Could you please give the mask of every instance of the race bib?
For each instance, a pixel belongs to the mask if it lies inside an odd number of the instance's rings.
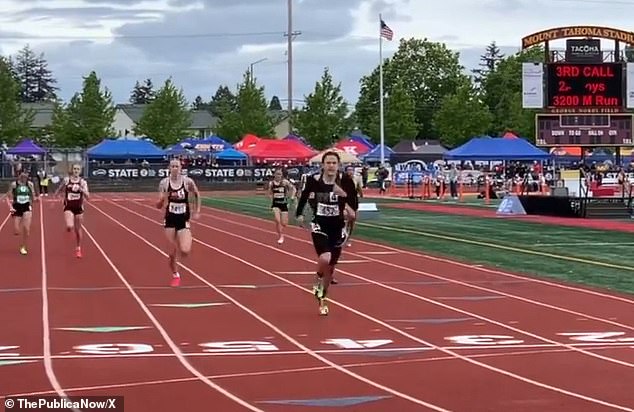
[[[75,193],[68,193],[67,198],[68,200],[72,201],[81,199],[81,194]]]
[[[274,193],[273,197],[277,199],[281,199],[285,198],[286,195],[283,193]]]
[[[339,216],[340,212],[339,206],[337,205],[329,205],[321,203],[318,203],[317,206],[316,215],[321,216],[330,217]]]
[[[16,198],[16,202],[20,204],[25,204],[30,202],[30,196],[26,195],[18,195]]]
[[[183,203],[170,203],[168,209],[169,212],[175,214],[185,214],[187,205]]]

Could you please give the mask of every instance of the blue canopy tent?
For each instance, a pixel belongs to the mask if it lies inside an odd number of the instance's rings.
[[[350,140],[358,142],[367,146],[368,148],[372,149],[376,146],[375,145],[371,140],[369,136],[364,135],[360,130],[356,130],[352,132],[351,132],[349,136],[348,137]]]
[[[142,160],[151,160],[162,159],[166,156],[166,152],[147,140],[119,140],[104,139],[103,141],[87,150],[87,155],[89,159],[98,160],[133,160],[137,159]]]
[[[536,147],[526,140],[519,138],[512,139],[504,138],[494,138],[485,136],[473,138],[463,145],[447,152],[442,157],[447,160],[469,160],[492,161],[515,160],[548,160],[552,155]]]
[[[222,162],[242,162],[247,160],[248,156],[244,153],[239,151],[232,148],[228,148],[216,154],[215,155],[215,160]]]
[[[20,142],[14,147],[8,150],[6,153],[12,155],[41,155],[46,154],[47,151],[39,146],[31,139],[25,139]]]
[[[179,143],[178,143],[171,146],[170,146],[165,150],[167,155],[172,156],[186,155],[193,154],[194,151],[186,146],[183,145]]]
[[[377,145],[370,151],[361,157],[361,160],[365,162],[380,162],[381,150],[381,146],[383,146],[384,154],[385,159],[389,161],[390,157],[394,152],[391,148],[385,145]]]

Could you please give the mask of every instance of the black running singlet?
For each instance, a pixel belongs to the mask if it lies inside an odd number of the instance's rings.
[[[272,206],[274,207],[278,205],[287,205],[287,189],[283,181],[278,183],[272,180],[271,184],[272,200]]]
[[[183,177],[181,186],[176,189],[173,188],[170,180],[168,178],[167,187],[167,196],[166,217],[174,216],[189,218],[190,213],[189,198],[189,193],[186,186],[186,181]]]

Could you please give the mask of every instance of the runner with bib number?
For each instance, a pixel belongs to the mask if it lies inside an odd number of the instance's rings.
[[[355,213],[348,203],[346,191],[341,188],[351,184],[349,175],[339,173],[340,158],[336,152],[326,152],[322,158],[322,172],[307,178],[306,184],[301,194],[296,211],[296,218],[300,225],[303,221],[303,210],[306,204],[310,205],[314,216],[311,223],[311,235],[314,247],[318,257],[316,283],[314,289],[314,294],[320,304],[320,315],[328,315],[326,300],[328,289],[332,281],[334,271],[341,254],[342,246],[346,243],[347,237],[345,226],[344,212],[351,216]]]
[[[33,183],[28,178],[28,171],[22,170],[19,175],[16,181],[12,182],[7,193],[6,199],[11,213],[14,219],[14,229],[16,235],[21,235],[21,241],[20,252],[23,256],[27,254],[27,245],[32,219],[32,206],[35,199],[35,191]]]
[[[191,252],[192,238],[190,227],[191,212],[190,203],[190,193],[194,196],[196,203],[195,219],[199,217],[201,206],[201,200],[199,191],[194,181],[188,177],[182,176],[182,167],[179,160],[173,159],[169,164],[170,176],[162,180],[159,185],[159,200],[156,206],[160,209],[165,208],[164,223],[165,232],[171,246],[171,250],[169,254],[169,263],[172,274],[171,286],[175,287],[180,286],[180,275],[178,269],[178,259],[188,256]]]
[[[82,258],[82,253],[81,244],[83,236],[83,230],[84,200],[89,198],[89,191],[87,181],[81,177],[82,167],[78,164],[74,164],[71,169],[68,177],[63,179],[54,196],[58,197],[64,191],[63,208],[67,233],[74,233],[75,241],[75,254],[77,258]]]

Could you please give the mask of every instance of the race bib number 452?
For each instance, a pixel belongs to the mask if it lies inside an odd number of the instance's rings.
[[[338,216],[340,213],[339,206],[337,205],[329,205],[321,203],[318,203],[316,213],[316,215],[329,217]]]
[[[177,214],[184,214],[186,211],[186,204],[172,203],[170,203],[168,209],[170,213]]]

